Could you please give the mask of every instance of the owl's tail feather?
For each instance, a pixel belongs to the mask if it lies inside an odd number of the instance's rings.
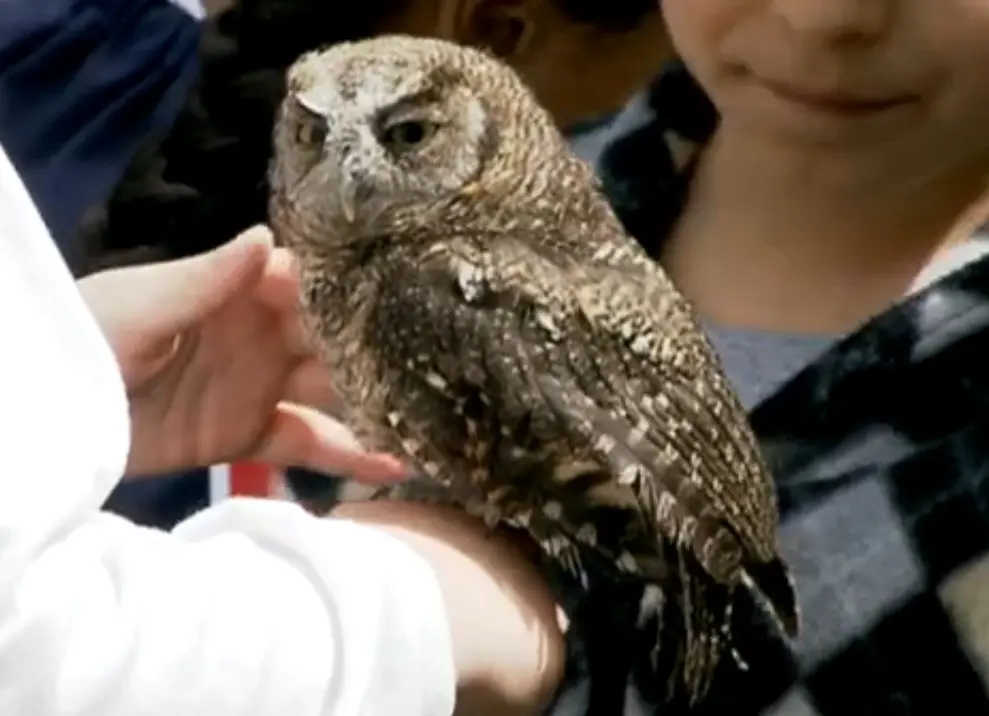
[[[786,635],[794,639],[800,632],[800,611],[794,582],[788,568],[780,557],[768,562],[746,563],[744,570],[744,580],[764,597],[773,615]]]
[[[684,616],[683,647],[681,670],[681,679],[689,705],[693,706],[707,694],[718,666],[730,642],[730,625],[733,590],[716,582],[702,570],[691,567],[688,559],[681,557],[680,562],[681,605]]]
[[[656,713],[661,715],[688,713],[708,692],[717,669],[729,646],[729,624],[731,615],[732,589],[718,583],[699,567],[690,555],[679,554],[673,546],[667,548],[666,555],[672,569],[662,588],[653,584],[647,585],[640,600],[633,655],[632,676],[640,694],[658,707]]]

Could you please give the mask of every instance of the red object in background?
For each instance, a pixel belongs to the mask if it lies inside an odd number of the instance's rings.
[[[230,495],[262,497],[273,496],[278,471],[270,465],[263,463],[246,461],[230,464]]]
[[[234,463],[211,466],[209,474],[210,503],[215,504],[230,496],[264,497],[279,498],[286,497],[283,471],[267,463],[244,461]]]

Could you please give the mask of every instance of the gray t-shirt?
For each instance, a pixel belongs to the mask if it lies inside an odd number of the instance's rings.
[[[779,389],[786,382],[828,349],[835,340],[834,336],[800,335],[723,327],[710,323],[705,323],[705,328],[722,362],[723,367],[746,409],[750,410]]]
[[[840,337],[825,335],[802,335],[723,327],[707,321],[701,321],[721,359],[725,370],[746,409],[750,410],[781,387],[791,378],[822,355]],[[949,273],[989,253],[989,241],[977,238],[947,250],[918,276],[909,292],[916,292]]]

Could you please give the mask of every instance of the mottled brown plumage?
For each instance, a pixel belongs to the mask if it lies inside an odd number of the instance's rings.
[[[778,517],[774,489],[747,420],[690,308],[660,268],[628,237],[600,192],[592,168],[571,154],[553,122],[512,71],[484,53],[433,40],[390,37],[339,46],[303,57],[293,66],[275,137],[270,221],[279,240],[299,252],[306,305],[355,430],[370,446],[407,455],[440,492],[493,524],[504,523],[531,532],[546,554],[580,578],[589,558],[604,558],[616,577],[645,582],[642,623],[675,605],[680,629],[657,617],[657,645],[676,651],[675,686],[691,700],[702,696],[725,646],[734,589],[744,583],[762,593],[784,630],[796,633],[798,618],[793,588],[776,548]],[[403,491],[421,497],[421,486]]]

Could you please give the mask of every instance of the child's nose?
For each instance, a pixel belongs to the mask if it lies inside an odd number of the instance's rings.
[[[819,35],[831,41],[856,43],[873,41],[887,33],[900,0],[769,0],[776,14],[796,33],[806,33]]]

